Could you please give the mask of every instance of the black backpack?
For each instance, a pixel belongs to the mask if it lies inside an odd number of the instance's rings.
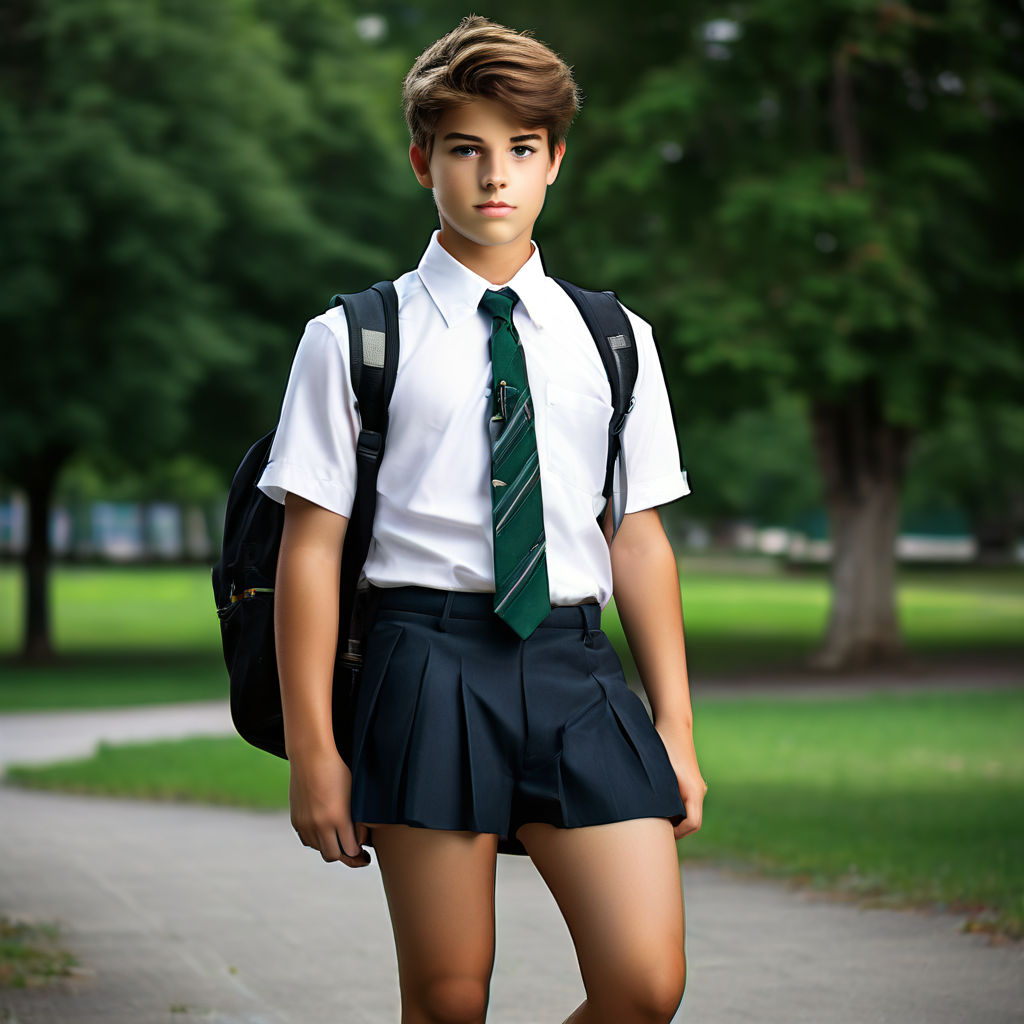
[[[248,743],[280,757],[286,757],[282,709],[274,639],[273,598],[278,555],[284,520],[284,506],[266,496],[256,485],[266,467],[276,428],[254,443],[234,474],[228,494],[221,555],[211,574],[221,630],[223,651],[230,681],[230,712],[237,731]],[[399,364],[398,300],[392,282],[382,282],[360,293],[333,296],[331,306],[343,304],[349,333],[351,381],[362,421],[357,446],[356,492],[344,542],[341,567],[338,652],[334,669],[333,713],[335,741],[342,758],[350,764],[353,717],[362,660],[362,644],[371,607],[360,578],[371,540],[379,469],[384,454],[390,401]],[[608,429],[608,449],[603,496],[612,502],[613,532],[619,528],[625,508],[627,483],[620,435],[632,406],[638,362],[632,327],[613,293],[588,291],[556,278],[574,302],[595,340],[610,383],[613,410]]]

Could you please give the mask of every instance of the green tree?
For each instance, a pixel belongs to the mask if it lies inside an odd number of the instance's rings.
[[[333,293],[359,290],[414,265],[434,220],[432,207],[410,172],[406,155],[408,139],[401,112],[401,80],[412,58],[395,44],[385,23],[376,35],[373,22],[367,27],[334,0],[290,0],[285,4],[255,0],[260,19],[282,46],[282,72],[303,97],[305,117],[293,125],[287,152],[274,155],[287,161],[288,188],[302,200],[313,236],[282,249],[271,244],[262,246],[265,265],[251,268],[249,277],[236,285],[245,302],[261,302],[264,333],[244,340],[252,349],[245,374],[209,374],[192,396],[184,445],[211,461],[229,479],[248,443],[275,424],[290,364],[305,321],[325,309]],[[229,250],[218,263],[219,273],[229,272],[234,263]]]
[[[913,438],[941,422],[954,396],[973,407],[1015,393],[1024,375],[1024,338],[1020,310],[1022,210],[1017,200],[1024,108],[1024,23],[1019,7],[960,0],[914,4],[860,0],[762,0],[755,4],[698,3],[639,15],[647,38],[660,17],[663,40],[647,49],[629,45],[631,27],[625,24],[599,85],[602,106],[585,113],[546,228],[547,256],[582,279],[610,282],[657,324],[678,405],[724,413],[764,402],[781,388],[805,396],[834,546],[832,611],[816,663],[835,667],[891,658],[902,651],[894,598],[894,547],[905,467]],[[688,462],[701,479],[700,452],[688,451]]]
[[[692,465],[699,467],[692,471],[694,494],[680,505],[680,514],[718,524],[731,524],[740,519],[753,519],[758,525],[795,526],[821,510],[820,480],[806,468],[814,460],[804,400],[791,394],[782,394],[767,403],[741,409],[729,417],[693,418],[691,407],[680,402],[677,415],[685,449],[682,453],[689,472]]]
[[[143,466],[184,448],[237,462],[242,444],[270,422],[282,389],[282,376],[313,294],[326,305],[328,281],[350,273],[362,283],[388,262],[369,237],[365,204],[394,186],[394,146],[374,128],[371,101],[356,102],[358,86],[378,79],[387,57],[358,37],[352,15],[336,3],[306,1],[283,12],[254,0],[13,0],[0,10],[0,204],[5,239],[0,251],[0,323],[6,354],[0,384],[0,474],[28,494],[30,536],[26,558],[25,655],[45,658],[51,651],[47,588],[49,504],[60,472],[74,454],[100,452]],[[304,16],[306,37],[321,33],[312,56],[294,48]],[[351,186],[360,190],[360,202],[343,206],[341,198]]]
[[[1024,475],[1017,468],[1024,465],[1024,409],[1019,402],[967,402],[962,395],[953,394],[945,407],[942,422],[919,438],[909,465],[905,507],[924,515],[930,510],[959,514],[968,522],[976,544],[977,556],[981,561],[1006,565],[1013,559],[1015,546],[1024,535]]]

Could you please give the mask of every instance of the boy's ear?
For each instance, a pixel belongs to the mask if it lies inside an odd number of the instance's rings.
[[[556,145],[549,169],[546,179],[547,185],[553,184],[557,177],[566,147],[564,140]]]
[[[433,188],[433,183],[428,160],[423,150],[413,142],[410,146],[409,153],[410,162],[417,179],[424,188]]]

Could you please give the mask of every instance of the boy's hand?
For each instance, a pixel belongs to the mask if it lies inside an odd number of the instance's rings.
[[[370,862],[369,852],[362,848],[369,831],[364,823],[354,828],[351,816],[351,771],[336,751],[328,751],[321,754],[306,754],[290,761],[291,770],[289,794],[292,824],[304,845],[318,850],[325,862],[339,861],[351,867],[367,866]]]
[[[699,770],[693,739],[692,729],[687,726],[662,723],[656,723],[655,727],[664,744],[676,775],[679,789],[686,812],[686,818],[674,828],[674,838],[678,839],[686,835],[694,833],[701,827],[703,801],[708,787]]]

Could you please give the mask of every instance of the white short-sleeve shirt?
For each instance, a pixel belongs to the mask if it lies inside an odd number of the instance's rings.
[[[395,281],[399,304],[400,359],[390,408],[386,451],[380,468],[373,537],[364,570],[367,579],[379,587],[414,585],[457,591],[494,592],[490,441],[487,426],[491,411],[490,317],[477,307],[485,289],[495,287],[462,265],[439,244],[435,233],[417,268]],[[556,606],[595,600],[603,607],[612,595],[611,554],[595,514],[601,509],[611,403],[610,388],[597,347],[571,299],[545,272],[536,245],[531,257],[508,284],[521,298],[512,313],[523,347],[535,410],[551,605]],[[349,373],[349,343],[345,312],[338,306],[309,321],[294,359],[269,460],[257,486],[278,503],[290,491],[340,515],[349,517],[354,500],[359,419]],[[637,343],[639,365],[634,406],[622,434],[628,486],[627,513],[666,503],[690,492],[680,460],[667,393],[650,325],[627,309]]]

